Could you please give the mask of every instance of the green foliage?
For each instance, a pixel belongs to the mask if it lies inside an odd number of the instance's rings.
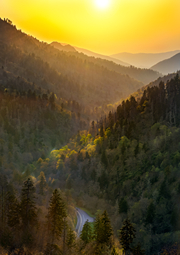
[[[97,215],[96,219],[95,220],[94,229],[94,233],[95,239],[98,244],[106,244],[106,245],[111,247],[113,242],[112,239],[113,233],[109,217],[106,211],[105,211],[101,214],[103,215]]]
[[[84,225],[81,233],[80,237],[83,241],[85,245],[92,241],[93,236],[92,231],[92,229],[90,223],[87,221],[89,220],[87,220]]]
[[[155,218],[155,206],[153,202],[151,202],[147,209],[147,211],[145,221],[146,224],[152,224]]]
[[[66,240],[66,244],[69,250],[70,250],[76,246],[76,235],[74,231],[69,227],[68,230]]]
[[[119,213],[127,213],[128,209],[128,205],[126,199],[122,198],[121,198],[119,202]]]

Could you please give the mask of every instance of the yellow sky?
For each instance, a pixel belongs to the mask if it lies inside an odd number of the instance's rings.
[[[48,42],[57,41],[73,45],[84,48],[107,55],[124,51],[133,53],[140,52],[160,52],[180,49],[180,0],[109,0],[109,6],[106,8],[99,8],[95,0],[0,0],[0,17],[12,20],[15,25],[23,31],[41,40]]]

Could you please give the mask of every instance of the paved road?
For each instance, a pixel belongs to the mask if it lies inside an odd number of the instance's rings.
[[[83,228],[83,226],[88,219],[89,222],[93,222],[94,220],[94,218],[90,217],[86,212],[78,208],[76,208],[77,214],[77,220],[76,231],[79,238],[81,232]]]

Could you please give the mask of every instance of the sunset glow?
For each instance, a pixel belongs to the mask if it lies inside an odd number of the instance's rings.
[[[108,7],[109,5],[109,0],[96,0],[95,2],[98,8],[103,9]]]
[[[179,17],[180,9],[180,0],[127,0],[66,0],[26,0],[0,0],[0,14],[1,18],[9,18],[18,28],[27,33],[32,35],[41,40],[48,42],[57,41],[70,44],[104,54],[111,54],[124,51],[133,52],[159,52],[179,49],[180,41],[180,31],[179,33],[180,21]]]

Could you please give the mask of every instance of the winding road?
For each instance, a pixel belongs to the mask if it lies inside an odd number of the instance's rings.
[[[81,232],[83,228],[83,226],[87,220],[90,222],[94,222],[94,218],[90,217],[86,212],[78,208],[76,208],[77,214],[77,223],[76,228],[77,236],[79,237]]]

